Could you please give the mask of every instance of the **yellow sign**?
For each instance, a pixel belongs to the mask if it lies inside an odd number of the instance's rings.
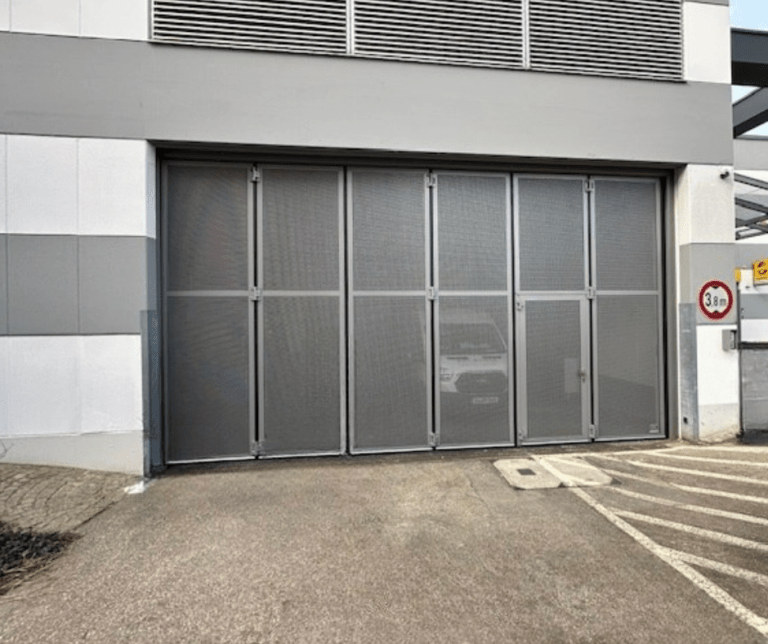
[[[768,258],[766,259],[757,261],[753,263],[753,273],[754,277],[753,280],[755,284],[761,284],[768,283]]]

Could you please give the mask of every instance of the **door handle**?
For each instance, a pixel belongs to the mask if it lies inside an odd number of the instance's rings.
[[[578,371],[578,375],[580,376],[582,382],[586,382],[587,380],[587,374],[586,370],[582,369]]]

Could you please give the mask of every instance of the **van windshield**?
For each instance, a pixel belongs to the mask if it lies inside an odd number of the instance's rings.
[[[490,324],[449,324],[441,325],[441,351],[443,355],[458,354],[482,354],[503,353],[506,349],[496,328]]]

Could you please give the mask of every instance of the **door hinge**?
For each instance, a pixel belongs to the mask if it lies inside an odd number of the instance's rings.
[[[427,183],[427,187],[431,188],[436,187],[437,183],[437,176],[433,173],[428,173],[426,179]]]
[[[591,286],[587,288],[587,299],[592,300],[596,299],[596,288]]]
[[[249,288],[249,297],[250,301],[255,302],[261,301],[262,297],[262,289],[258,287],[253,286]]]
[[[250,451],[251,455],[255,456],[259,456],[262,452],[262,441],[251,441],[250,446]]]
[[[438,299],[438,291],[436,287],[428,287],[427,290],[427,297],[429,301],[434,301]]]
[[[595,183],[593,179],[589,179],[584,181],[584,191],[587,193],[593,193],[595,189]]]
[[[589,424],[589,438],[593,438],[592,439],[596,438],[596,428],[595,424]]]
[[[253,166],[251,170],[251,181],[252,183],[256,183],[260,182],[261,178],[261,174],[259,170],[256,166]]]
[[[430,433],[429,436],[428,441],[429,447],[436,447],[437,445],[437,437],[435,433]]]
[[[516,298],[515,306],[517,311],[523,311],[525,306],[525,302],[520,298]]]

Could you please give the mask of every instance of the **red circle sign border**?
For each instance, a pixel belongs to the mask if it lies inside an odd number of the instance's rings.
[[[720,280],[712,280],[708,282],[700,289],[699,294],[698,301],[700,309],[704,315],[713,320],[718,320],[722,319],[728,315],[733,307],[734,299],[733,293],[727,284]],[[721,312],[710,312],[705,308],[703,300],[705,292],[709,287],[718,287],[723,289],[727,293],[729,300],[728,304],[725,310]]]

